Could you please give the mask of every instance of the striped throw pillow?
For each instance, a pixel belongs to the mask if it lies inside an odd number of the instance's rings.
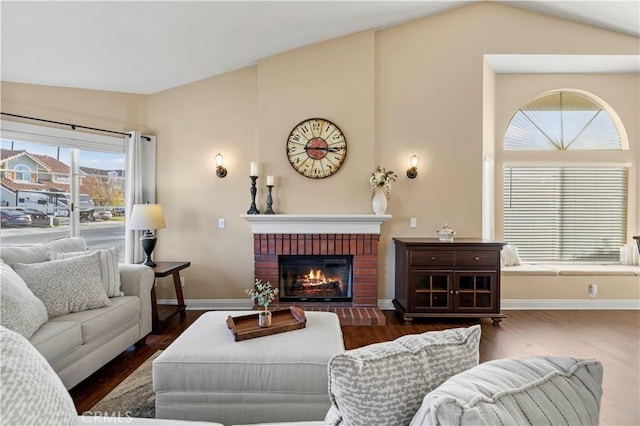
[[[427,425],[459,425],[463,424],[482,425],[598,425],[602,388],[603,368],[601,362],[563,357],[531,357],[522,360],[504,359],[487,362],[452,377],[435,390],[426,395],[410,426]]]

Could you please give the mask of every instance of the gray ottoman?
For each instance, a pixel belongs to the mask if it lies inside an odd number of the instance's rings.
[[[236,342],[225,322],[227,317],[244,315],[256,312],[214,311],[203,314],[159,356],[153,362],[153,387],[156,394],[156,417],[168,419],[201,420],[220,422],[226,425],[290,421],[323,420],[329,407],[327,363],[333,355],[345,351],[338,316],[328,312],[305,312],[307,319],[306,328],[248,340]]]

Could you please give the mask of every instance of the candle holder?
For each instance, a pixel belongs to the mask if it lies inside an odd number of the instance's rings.
[[[250,176],[251,182],[250,195],[251,193],[251,205],[247,213],[251,215],[260,213],[256,205],[255,200],[257,192],[256,186],[256,182],[258,178],[258,176]]]
[[[272,208],[273,202],[272,193],[272,189],[275,185],[266,185],[268,189],[268,194],[266,200],[266,207],[265,214],[275,214],[274,210]]]

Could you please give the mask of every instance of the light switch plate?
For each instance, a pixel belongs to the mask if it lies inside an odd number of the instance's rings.
[[[220,229],[224,229],[226,226],[226,222],[224,218],[219,218],[218,221],[218,226]]]
[[[411,218],[410,219],[410,228],[417,228],[417,218],[413,217]]]

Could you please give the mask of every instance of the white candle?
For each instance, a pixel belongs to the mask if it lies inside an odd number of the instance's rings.
[[[250,165],[250,176],[258,176],[258,166],[257,162],[251,162]]]
[[[270,175],[268,175],[266,179],[266,185],[269,186],[273,186],[274,184],[274,176]]]

